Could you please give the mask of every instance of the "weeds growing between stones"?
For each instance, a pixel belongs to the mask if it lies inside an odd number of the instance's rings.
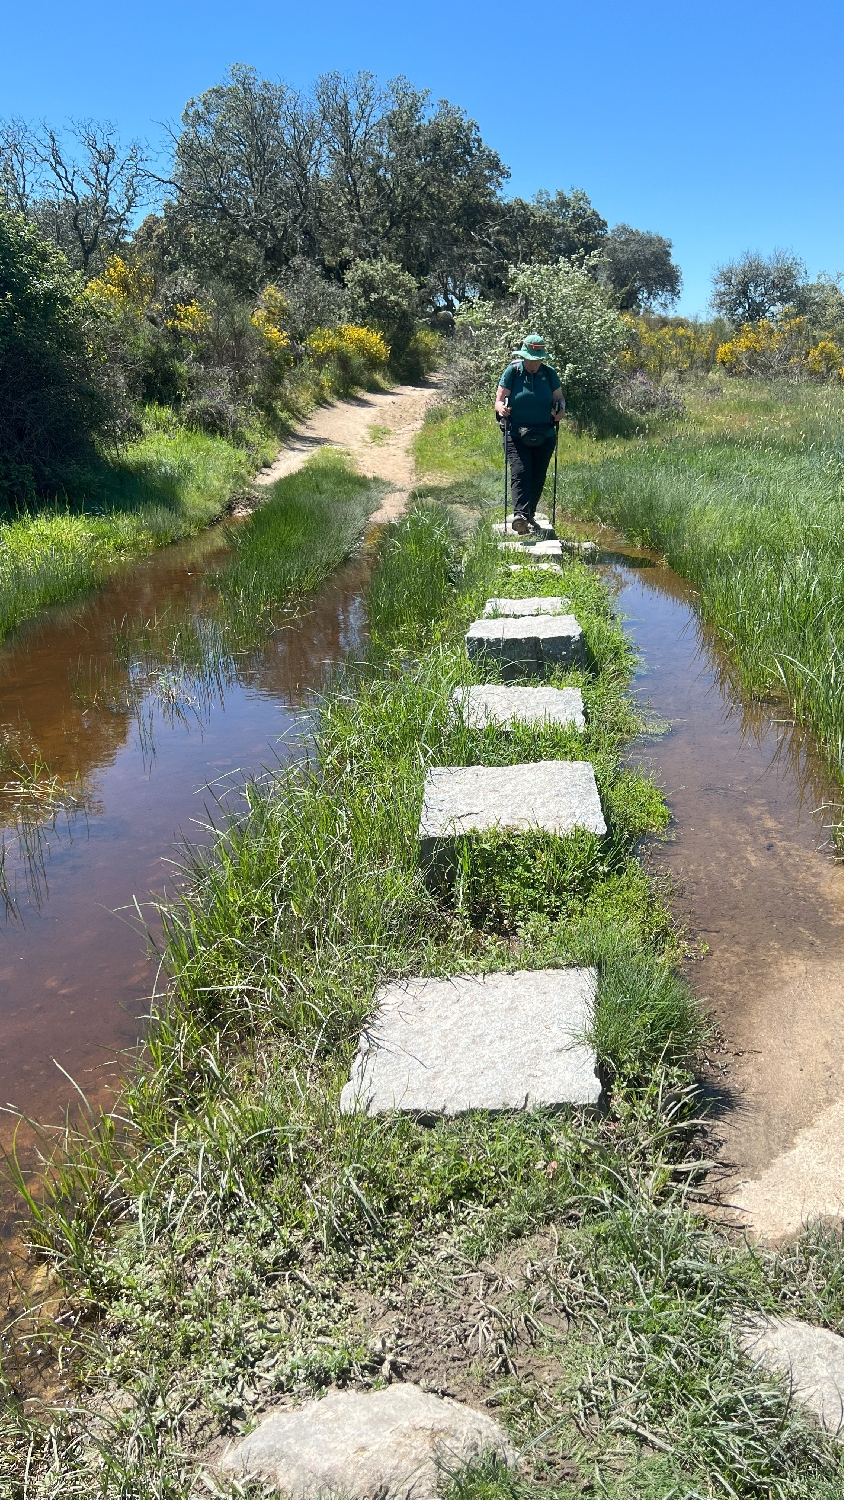
[[[697,1151],[691,1061],[705,1024],[673,967],[680,940],[636,856],[641,836],[666,824],[659,791],[622,758],[638,723],[626,691],[632,656],[603,584],[581,564],[512,578],[484,527],[464,547],[445,508],[422,503],[387,533],[370,599],[372,654],[338,674],[322,700],[312,759],[244,788],[242,811],[223,826],[214,851],[186,851],[187,894],[165,913],[170,990],[158,1005],[145,1062],[110,1114],[67,1136],[52,1160],[45,1191],[31,1194],[29,1236],[59,1288],[59,1314],[37,1330],[65,1379],[64,1399],[46,1411],[20,1398],[22,1343],[8,1336],[1,1477],[10,1496],[188,1497],[207,1446],[246,1427],[273,1400],[305,1397],[335,1383],[413,1378],[496,1409],[525,1453],[517,1475],[481,1470],[458,1480],[459,1497],[558,1496],[835,1496],[844,1478],[838,1450],[792,1410],[786,1391],[750,1369],[732,1342],[730,1318],[739,1307],[776,1305],[782,1286],[799,1305],[802,1285],[785,1262],[737,1247],[695,1211],[706,1171]],[[571,962],[595,964],[600,978],[593,1032],[608,1090],[607,1110],[465,1116],[426,1127],[402,1116],[340,1115],[338,1097],[377,983],[389,977],[535,967]],[[425,770],[431,765],[523,762],[556,756],[593,760],[612,831],[603,843],[518,837],[463,843],[460,882],[431,888],[418,866],[417,828]],[[461,635],[488,597],[514,591],[567,595],[589,642],[589,669],[557,673],[553,681],[582,686],[588,727],[466,730],[449,711],[452,688],[472,678]],[[817,1242],[813,1263],[826,1285],[838,1253]]]

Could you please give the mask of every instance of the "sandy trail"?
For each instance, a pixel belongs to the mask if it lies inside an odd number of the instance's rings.
[[[336,446],[347,450],[361,474],[388,482],[389,487],[381,506],[370,518],[377,523],[396,519],[404,510],[408,496],[418,477],[411,448],[412,439],[423,423],[427,406],[437,397],[439,385],[435,376],[418,385],[399,385],[387,391],[367,392],[316,410],[281,450],[273,464],[257,473],[255,483],[266,486],[301,468],[312,453],[322,446]]]

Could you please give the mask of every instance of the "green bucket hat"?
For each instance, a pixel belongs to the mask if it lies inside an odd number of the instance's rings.
[[[547,356],[547,351],[544,339],[537,334],[529,334],[524,339],[521,347],[518,352],[518,357],[527,360],[544,360]]]

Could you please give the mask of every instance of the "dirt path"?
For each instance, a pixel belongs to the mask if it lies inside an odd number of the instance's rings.
[[[382,505],[371,519],[379,523],[393,520],[404,510],[409,492],[418,478],[411,449],[412,438],[422,425],[427,405],[437,397],[439,386],[435,375],[420,385],[401,385],[384,392],[367,392],[317,410],[282,449],[273,464],[258,473],[255,483],[266,486],[301,468],[314,450],[326,445],[341,447],[348,451],[361,474],[387,481],[390,486]]]

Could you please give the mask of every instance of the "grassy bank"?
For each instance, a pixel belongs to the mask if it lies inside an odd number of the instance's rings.
[[[631,653],[599,578],[576,562],[559,575],[508,572],[484,528],[461,545],[452,510],[425,504],[387,534],[371,595],[372,652],[327,693],[312,761],[250,788],[214,852],[190,855],[186,897],[166,914],[172,991],[154,1026],[149,1062],[115,1110],[57,1158],[47,1201],[32,1203],[31,1237],[48,1267],[56,1320],[7,1349],[0,1475],[10,1495],[188,1497],[200,1455],[220,1435],[244,1430],[264,1407],[286,1395],[302,1399],[334,1382],[370,1385],[400,1375],[493,1408],[526,1454],[517,1476],[481,1471],[460,1481],[461,1500],[535,1495],[833,1497],[844,1479],[839,1451],[792,1411],[786,1390],[750,1372],[736,1349],[729,1320],[737,1308],[784,1305],[833,1326],[842,1319],[839,1238],[820,1232],[780,1259],[734,1247],[694,1213],[696,1164],[689,1065],[702,1022],[672,967],[678,939],[635,854],[642,833],[664,826],[665,806],[653,785],[624,766],[624,745],[637,726],[627,693]],[[339,1092],[376,984],[387,976],[513,969],[564,962],[595,963],[600,983],[592,1030],[608,1092],[607,1111],[466,1116],[427,1128],[401,1116],[370,1120],[338,1113]],[[557,673],[556,681],[581,684],[589,721],[584,735],[556,728],[468,731],[447,710],[453,685],[472,679],[461,634],[491,593],[567,593],[587,635],[589,669]],[[416,834],[424,770],[430,764],[496,764],[553,757],[592,759],[608,818],[609,837],[466,839],[457,862],[460,878],[428,886],[417,867]],[[61,1400],[47,1413],[17,1400],[22,1360],[37,1361],[37,1353],[65,1381]]]
[[[157,548],[188,537],[223,517],[236,497],[246,491],[255,472],[273,459],[283,436],[314,407],[357,390],[332,367],[320,372],[306,364],[286,388],[274,420],[257,422],[236,441],[186,427],[168,407],[147,407],[143,415],[143,433],[118,456],[104,456],[97,466],[82,473],[68,473],[68,495],[16,518],[0,519],[0,638],[47,606],[71,600],[99,585],[113,570]],[[382,388],[380,376],[369,375],[370,385]]]
[[[63,602],[94,588],[119,565],[196,532],[220,518],[236,494],[245,489],[254,470],[270,460],[278,445],[269,434],[256,435],[254,446],[237,446],[223,438],[186,429],[162,408],[147,414],[145,432],[118,461],[104,463],[83,482],[71,503],[57,503],[0,524],[0,638],[47,605]]]
[[[844,543],[844,391],[839,386],[728,381],[722,391],[687,388],[687,416],[679,422],[656,424],[648,436],[599,442],[566,434],[560,445],[560,492],[562,503],[573,515],[611,523],[659,552],[700,590],[700,607],[725,642],[746,690],[756,697],[787,697],[801,721],[813,730],[836,775],[844,774]],[[483,412],[433,423],[419,441],[427,470],[476,486],[485,467],[489,476],[498,458],[496,430]],[[475,438],[473,457],[465,457],[469,434]]]

